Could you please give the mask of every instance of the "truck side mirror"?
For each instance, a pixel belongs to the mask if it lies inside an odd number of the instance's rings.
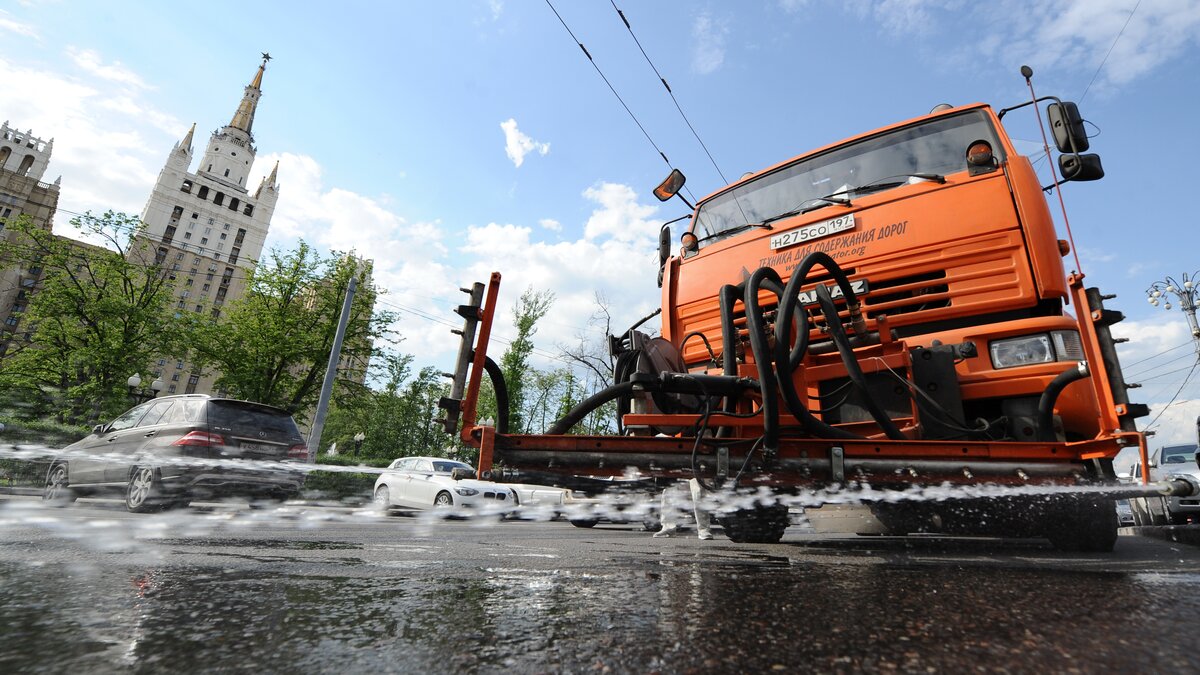
[[[1061,153],[1080,153],[1089,149],[1089,142],[1084,127],[1082,118],[1075,103],[1066,101],[1058,103],[1051,103],[1047,108],[1048,117],[1057,148]]]
[[[673,168],[668,177],[653,190],[653,194],[661,201],[666,202],[672,197],[676,195],[686,182],[686,178],[680,170]]]
[[[659,247],[658,252],[660,264],[658,272],[657,284],[660,289],[663,285],[665,265],[670,256],[671,242],[671,231],[669,226],[665,225],[660,229],[659,238]]]
[[[1104,172],[1099,155],[1094,154],[1063,154],[1059,156],[1059,169],[1064,181],[1091,181],[1098,180],[1104,177]]]

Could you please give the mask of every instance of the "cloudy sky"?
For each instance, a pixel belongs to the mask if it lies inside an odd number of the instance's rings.
[[[1132,340],[1121,349],[1130,380],[1144,383],[1134,399],[1151,402],[1159,441],[1194,439],[1200,387],[1184,381],[1195,358],[1182,312],[1149,306],[1144,293],[1154,280],[1200,269],[1194,214],[1179,197],[1194,193],[1195,134],[1188,133],[1200,90],[1200,0],[918,1],[619,2],[641,48],[608,0],[534,0],[370,3],[260,2],[155,3],[18,0],[0,11],[0,118],[56,142],[48,179],[63,175],[60,232],[73,212],[115,209],[138,214],[171,146],[196,122],[199,138],[228,122],[263,50],[272,53],[254,129],[260,155],[250,185],[279,158],[282,195],[267,245],[286,249],[300,237],[326,249],[351,250],[375,259],[383,306],[401,313],[404,345],[421,363],[444,364],[454,350],[448,331],[462,296],[454,289],[502,271],[502,302],[508,307],[524,288],[554,289],[558,301],[537,335],[537,352],[547,358],[580,335],[598,336],[589,321],[597,291],[609,300],[617,325],[627,325],[658,306],[654,245],[660,223],[685,214],[680,202],[660,204],[649,192],[669,170],[659,151],[688,175],[689,192],[699,198],[746,172],[874,127],[922,114],[938,103],[989,102],[1001,108],[1027,99],[1019,66],[1033,66],[1038,92],[1080,101],[1108,176],[1100,182],[1067,186],[1064,195],[1088,282],[1120,297],[1111,303],[1130,317],[1116,331]],[[688,121],[682,117],[640,49],[669,84]],[[1030,151],[1041,145],[1034,132],[1013,131]]]

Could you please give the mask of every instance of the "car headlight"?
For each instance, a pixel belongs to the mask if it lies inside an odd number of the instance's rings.
[[[473,496],[478,494],[478,490],[473,488],[465,487],[456,487],[455,490],[456,493],[462,496]]]
[[[1084,356],[1080,337],[1077,331],[1054,331],[1047,334],[1038,334],[994,341],[990,343],[990,351],[993,367],[999,369],[1059,361],[1076,361],[1083,360]]]

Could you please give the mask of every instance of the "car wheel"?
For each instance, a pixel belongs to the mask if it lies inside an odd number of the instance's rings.
[[[578,528],[591,528],[595,526],[599,522],[595,519],[569,519],[570,524]]]
[[[374,492],[374,504],[375,508],[386,514],[389,510],[391,506],[390,501],[390,493],[389,489],[386,485],[382,485]]]
[[[448,492],[443,491],[438,493],[434,501],[434,506],[440,508],[452,507],[454,505],[452,495]]]
[[[128,511],[136,513],[146,513],[159,510],[160,504],[158,500],[159,486],[155,470],[149,467],[135,467],[131,474],[126,490],[126,504]]]
[[[53,506],[65,506],[75,501],[77,496],[69,486],[67,464],[59,463],[53,466],[48,473],[43,495],[43,500]]]

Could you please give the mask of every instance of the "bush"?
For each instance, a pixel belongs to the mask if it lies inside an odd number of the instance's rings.
[[[41,487],[45,480],[53,450],[78,440],[89,433],[86,428],[40,420],[20,420],[4,417],[0,421],[5,427],[0,433],[0,487]],[[17,449],[22,457],[13,457],[13,446],[31,446]],[[44,456],[32,451],[36,448],[45,448],[49,451]]]
[[[349,503],[365,503],[371,501],[375,481],[379,474],[372,472],[326,471],[317,470],[308,473],[305,483],[305,491],[310,498],[332,499]],[[358,458],[341,455],[334,456],[319,456],[316,464],[323,465],[352,467],[359,466],[375,468],[385,467],[393,460],[373,458]]]

